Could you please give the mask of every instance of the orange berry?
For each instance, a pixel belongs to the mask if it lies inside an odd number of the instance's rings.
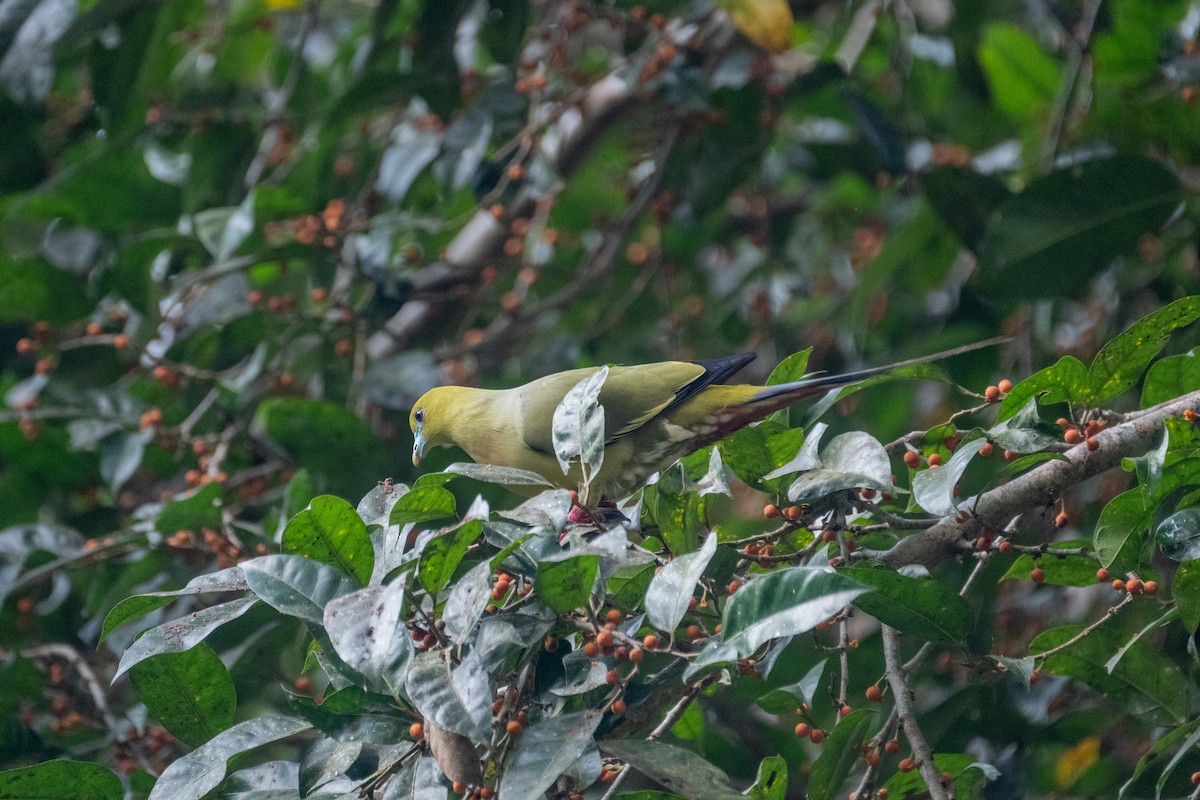
[[[610,707],[611,712],[616,715],[621,716],[625,714],[627,709],[626,702],[622,699],[619,698],[614,701]]]
[[[1010,450],[1006,449],[1003,453],[1003,457],[1008,461],[1015,461],[1020,457],[1020,453]]]
[[[1158,588],[1157,582],[1153,580],[1148,580],[1144,582],[1143,590],[1146,595],[1153,595],[1157,594]]]
[[[552,653],[558,651],[559,643],[558,639],[552,636],[548,636],[544,640],[543,645],[544,651]]]
[[[849,715],[853,710],[851,706],[847,704],[840,706],[838,713],[840,717],[844,717]]]
[[[506,724],[506,729],[509,734],[514,737],[519,736],[523,733],[524,726],[519,720],[513,719]]]
[[[606,650],[612,648],[614,644],[614,638],[612,632],[605,630],[601,630],[596,637],[596,643],[602,650]]]
[[[1002,542],[997,548],[1000,553],[1007,555],[1012,553],[1014,548],[1011,541],[1006,540]]]
[[[324,303],[328,298],[328,291],[323,287],[314,287],[310,292],[310,299],[315,303]]]
[[[865,696],[871,702],[882,702],[883,696],[883,692],[879,686],[873,684],[866,689]]]
[[[1011,392],[1014,386],[1011,380],[1007,379],[1003,379],[998,382],[997,386],[1000,392],[1007,394]]]
[[[1191,774],[1191,781],[1193,785],[1200,785],[1200,771],[1198,771]]]
[[[87,324],[85,331],[87,336],[98,336],[103,332],[103,328],[99,323],[93,322]]]
[[[1070,521],[1069,515],[1065,511],[1059,513],[1055,518],[1055,525],[1059,528],[1063,528],[1067,526]]]
[[[1036,583],[1040,583],[1044,581],[1045,577],[1045,572],[1040,568],[1034,568],[1030,574],[1030,579]]]
[[[986,387],[984,395],[986,400],[990,402],[996,402],[1000,400],[1001,396],[1001,391],[996,385],[990,385]]]
[[[734,579],[727,586],[727,590],[730,595],[734,594],[742,585],[742,581]]]
[[[915,451],[907,451],[903,457],[904,462],[907,467],[911,469],[915,469],[918,468],[921,462],[921,457],[919,453]]]
[[[699,601],[694,596],[689,599],[688,606],[688,611],[695,611],[699,605]]]
[[[781,514],[780,509],[774,503],[768,503],[763,510],[763,516],[767,518],[778,518]]]
[[[524,169],[522,165],[518,164],[512,164],[507,168],[506,175],[510,181],[519,181],[523,179],[524,175]]]
[[[634,647],[629,652],[628,657],[631,662],[636,664],[643,662],[645,655],[644,650]]]
[[[643,639],[643,646],[648,649],[657,649],[661,643],[660,637],[654,634],[647,634]]]
[[[693,641],[701,639],[706,637],[704,630],[698,625],[693,624],[688,626],[686,630],[686,634],[689,639]]]
[[[467,789],[467,785],[463,783],[455,780],[452,784],[452,791],[457,794],[464,794]]]
[[[600,654],[600,648],[593,642],[589,642],[584,645],[583,649],[586,655],[590,658],[597,658]]]
[[[17,340],[16,348],[17,354],[26,355],[35,351],[36,347],[34,340],[28,337],[24,337]]]
[[[980,448],[979,453],[982,456],[990,456],[994,451],[994,447],[991,441],[987,442]]]
[[[1094,436],[1090,436],[1086,438],[1085,443],[1087,450],[1094,452],[1100,448],[1100,443],[1098,439]]]
[[[511,258],[515,258],[521,254],[523,250],[523,242],[521,238],[517,237],[510,237],[504,242],[503,249],[504,254]]]
[[[410,725],[409,732],[410,738],[418,741],[423,739],[425,735],[424,729],[422,723],[415,722]]]
[[[811,729],[810,725],[804,722],[800,722],[795,727],[795,735],[800,738],[806,738],[809,736]]]
[[[608,670],[606,674],[606,684],[614,686],[621,683],[621,674],[614,668]]]
[[[116,334],[113,339],[113,346],[117,349],[127,349],[130,345],[130,339],[128,335],[124,334]]]
[[[504,216],[505,211],[503,206],[500,204],[494,204],[490,206],[489,211],[492,217],[497,221],[501,220]]]
[[[942,465],[942,460],[940,454],[934,453],[929,455],[928,462],[930,467],[938,467]]]
[[[35,367],[35,372],[40,375],[49,375],[54,371],[55,365],[54,359],[48,357],[37,360]]]
[[[1125,583],[1122,579],[1118,578],[1113,580],[1111,584],[1112,587],[1115,591],[1122,592],[1126,591],[1126,587]]]
[[[881,759],[877,751],[870,751],[865,757],[865,762],[868,767],[877,767]]]
[[[1071,427],[1065,430],[1063,436],[1064,441],[1068,444],[1074,445],[1080,443],[1083,439],[1082,433],[1077,428]]]
[[[912,758],[906,757],[899,762],[898,767],[899,771],[907,773],[908,772],[912,772],[915,768],[915,763]]]
[[[886,743],[884,748],[887,753],[893,755],[898,753],[900,749],[900,745],[898,739],[893,738]]]
[[[1144,586],[1143,582],[1137,578],[1132,578],[1126,582],[1126,588],[1129,593],[1134,594],[1141,594],[1143,590]]]
[[[815,744],[821,744],[825,737],[825,733],[822,729],[814,728],[809,735],[810,741]]]
[[[793,505],[785,508],[782,511],[783,516],[789,521],[794,522],[798,521],[802,515],[802,510],[799,506]]]
[[[623,618],[622,612],[616,609],[610,609],[606,614],[606,621],[610,623],[619,623]]]

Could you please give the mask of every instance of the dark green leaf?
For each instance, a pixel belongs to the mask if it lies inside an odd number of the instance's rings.
[[[391,525],[403,525],[445,519],[455,514],[456,502],[453,494],[441,486],[417,486],[404,494],[398,499],[393,507],[389,521]]]
[[[200,800],[219,785],[226,775],[227,762],[233,757],[258,747],[293,736],[311,728],[308,723],[297,718],[269,715],[262,715],[229,728],[188,754],[172,762],[160,776],[147,800]]]
[[[764,757],[760,763],[755,782],[747,791],[746,795],[752,800],[785,800],[788,786],[788,773],[786,760],[779,755]]]
[[[1177,724],[1187,718],[1194,693],[1179,667],[1149,643],[1141,640],[1128,642],[1126,633],[1113,626],[1101,626],[1067,648],[1047,656],[1042,662],[1043,668],[1053,674],[1071,677],[1088,685],[1131,713],[1162,723],[1173,721]],[[1049,650],[1070,640],[1083,629],[1083,625],[1070,625],[1045,631],[1037,636],[1029,646],[1033,655]],[[1125,648],[1124,655],[1109,673],[1106,664],[1121,648]]]
[[[599,557],[594,555],[582,555],[560,561],[547,561],[539,563],[534,583],[539,598],[552,609],[561,613],[565,613],[581,608],[586,608],[599,571]]]
[[[1119,256],[1133,251],[1140,236],[1157,232],[1175,211],[1180,201],[1180,185],[1174,174],[1158,162],[1141,156],[1118,155],[1067,166],[1036,180],[995,211],[980,249],[980,275],[985,289],[1000,298],[1033,298],[1074,294],[1093,277],[1097,270]]]
[[[344,663],[362,675],[369,689],[382,693],[395,695],[404,685],[407,666],[416,652],[403,618],[405,589],[403,580],[397,580],[385,587],[368,587],[330,600],[324,608],[324,629],[337,654]]]
[[[418,572],[423,586],[432,594],[437,595],[449,582],[470,545],[483,533],[483,523],[479,520],[472,520],[449,532],[435,537],[427,542],[421,554]]]
[[[194,578],[182,589],[170,591],[148,593],[127,598],[121,601],[108,612],[101,630],[100,642],[103,643],[111,631],[122,625],[169,604],[180,596],[212,592],[244,591],[249,588],[239,567],[234,567]]]
[[[605,409],[600,403],[601,390],[608,375],[608,366],[603,366],[570,389],[554,411],[552,425],[555,454],[563,473],[567,475],[571,463],[577,459],[581,462],[585,479],[596,474],[602,465],[605,451]]]
[[[120,779],[108,769],[99,764],[77,761],[53,760],[30,766],[0,772],[0,799],[5,800],[93,800],[119,800],[125,795]]]
[[[215,629],[241,616],[255,604],[255,598],[242,598],[237,600],[208,607],[179,619],[151,628],[145,632],[122,654],[114,680],[133,666],[152,656],[165,653],[178,653],[190,649],[201,642]]]
[[[722,636],[724,641],[735,646],[740,656],[746,657],[770,640],[805,632],[833,615],[870,589],[840,573],[809,567],[794,567],[777,570],[749,581],[726,603],[722,619]]]
[[[1167,557],[1175,561],[1189,561],[1200,558],[1200,508],[1187,508],[1172,515],[1163,521],[1156,527],[1154,535],[1158,546]]]
[[[591,709],[585,711],[552,717],[531,725],[524,731],[505,766],[504,774],[498,787],[498,796],[520,800],[535,800],[542,797],[561,775],[571,769],[592,742],[592,736],[604,715],[599,711]]]
[[[1031,120],[1049,108],[1057,95],[1061,82],[1060,70],[1056,62],[1044,52],[1036,39],[1015,26],[1007,24],[993,23],[985,27],[980,43],[978,56],[996,104],[1007,113],[1020,119]]]
[[[756,426],[745,427],[719,442],[718,448],[725,463],[740,478],[754,488],[765,489],[764,476],[785,463],[794,456],[804,442],[805,432],[800,429],[789,429],[777,422],[768,420]]]
[[[189,496],[172,500],[166,504],[155,523],[155,528],[161,533],[168,536],[180,530],[198,532],[204,529],[219,529],[221,524],[221,486],[216,483],[210,483],[201,487]]]
[[[1146,375],[1142,388],[1141,407],[1146,408],[1174,399],[1200,386],[1200,355],[1194,350],[1186,354],[1165,357],[1152,364]]]
[[[1090,586],[1096,583],[1097,562],[1094,557],[1081,555],[1070,555],[1063,557],[1051,555],[1043,555],[1035,559],[1028,554],[1022,554],[1015,559],[1000,580],[1028,580],[1033,569],[1037,567],[1043,570],[1046,584],[1070,586]],[[1052,546],[1059,548],[1090,547],[1093,542],[1083,539],[1064,541],[1055,541]]]
[[[131,682],[148,711],[175,737],[193,747],[201,745],[232,725],[236,708],[236,694],[233,681],[220,658],[208,645],[201,643],[183,652],[158,654],[135,665],[130,669]]]
[[[947,516],[956,513],[955,490],[959,480],[972,460],[983,446],[988,443],[988,439],[980,438],[962,444],[956,449],[950,460],[941,466],[920,471],[913,477],[912,486],[914,499],[920,507],[929,512],[941,516]]]
[[[1193,322],[1200,317],[1200,295],[1180,299],[1138,321],[1127,330],[1107,343],[1094,358],[1088,376],[1089,385],[1085,402],[1093,406],[1103,403],[1132,387],[1166,344],[1172,332]]]
[[[1200,626],[1200,561],[1194,560],[1189,560],[1181,563],[1175,575],[1172,585],[1172,593],[1177,605],[1181,621],[1190,633],[1194,634]]]
[[[419,655],[411,662],[406,681],[407,691],[418,711],[444,729],[467,737],[478,744],[486,743],[491,737],[491,689],[488,679],[477,658],[471,657],[453,668],[446,650],[433,650]]]
[[[299,556],[285,555],[269,555],[247,561],[240,566],[251,591],[281,613],[318,625],[322,625],[325,605],[332,599],[349,593],[358,588],[351,577],[331,567]]]
[[[364,522],[350,504],[340,498],[326,495],[313,499],[307,508],[289,521],[282,535],[282,552],[298,555],[336,567],[356,578],[360,584],[366,584],[370,579],[374,564],[374,550]]]
[[[1061,441],[1061,434],[1056,427],[1042,420],[1038,412],[1036,398],[1030,398],[1019,411],[1012,416],[1000,422],[987,432],[987,437],[1003,448],[1018,453],[1027,453],[1047,448]]]
[[[807,787],[809,800],[833,800],[860,756],[859,746],[877,713],[869,709],[859,709],[842,718],[830,733],[823,745],[820,756],[813,762]]]
[[[998,414],[999,421],[1005,420],[1027,407],[1030,400],[1040,396],[1042,403],[1078,402],[1086,395],[1088,386],[1088,368],[1078,359],[1073,356],[1064,356],[1056,363],[1037,372],[1016,384],[1001,402]]]
[[[660,630],[673,632],[681,622],[701,576],[716,551],[717,539],[716,534],[710,534],[697,552],[676,557],[665,565],[653,578],[645,595],[644,604],[648,622]]]
[[[766,384],[770,386],[798,381],[805,377],[809,359],[813,348],[807,348],[790,355],[778,363],[768,378]]]
[[[1134,488],[1121,493],[1108,502],[1101,513],[1094,532],[1094,543],[1101,565],[1118,573],[1136,568],[1148,521],[1142,488]]]
[[[855,597],[854,605],[884,623],[916,638],[939,643],[958,644],[964,642],[972,624],[971,608],[963,598],[937,580],[910,577],[885,569],[854,567],[841,572],[861,585],[872,587],[875,591]]]
[[[664,743],[639,739],[617,739],[597,742],[602,751],[611,756],[620,759],[655,782],[691,800],[745,800],[744,796],[730,787],[725,773],[705,759],[689,751]]]

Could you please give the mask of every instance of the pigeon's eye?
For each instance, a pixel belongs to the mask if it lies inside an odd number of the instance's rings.
[[[423,408],[418,408],[415,412],[414,418],[417,423],[423,423],[425,414]]]

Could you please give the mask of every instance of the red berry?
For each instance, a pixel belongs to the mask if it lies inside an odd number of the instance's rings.
[[[1036,583],[1040,583],[1044,581],[1045,577],[1045,572],[1040,568],[1034,568],[1030,574],[1030,579]]]

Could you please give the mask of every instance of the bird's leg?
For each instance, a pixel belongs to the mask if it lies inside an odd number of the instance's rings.
[[[578,524],[592,524],[604,529],[608,515],[602,510],[607,509],[618,509],[617,504],[613,501],[602,497],[595,510],[588,508],[580,502],[573,505],[568,514],[567,521]]]

